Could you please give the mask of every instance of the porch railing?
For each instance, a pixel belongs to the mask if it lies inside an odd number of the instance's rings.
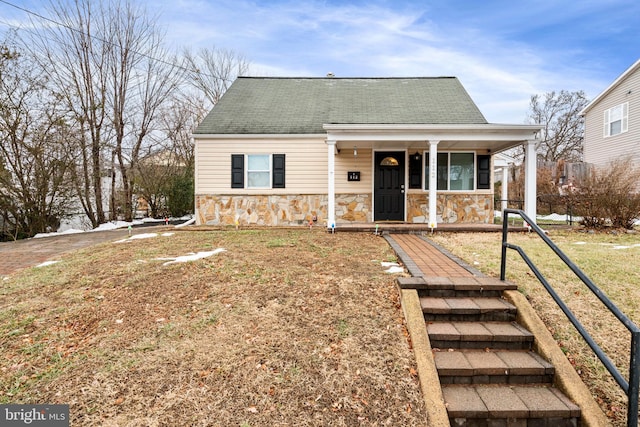
[[[510,209],[504,209],[503,215],[502,250],[500,280],[504,281],[506,276],[506,259],[507,249],[516,250],[567,317],[626,394],[628,398],[627,427],[638,427],[638,402],[640,383],[640,328],[627,317],[549,238],[544,231],[529,218],[522,210]],[[509,214],[519,215],[531,228],[567,266],[589,289],[602,303],[631,333],[629,380],[627,381],[607,355],[593,339],[573,313],[549,283],[534,263],[527,255],[522,248],[507,241],[508,233],[508,224]]]

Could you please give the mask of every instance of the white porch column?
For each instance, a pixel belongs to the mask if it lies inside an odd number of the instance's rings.
[[[508,201],[507,203],[508,195],[508,176],[509,168],[508,166],[504,166],[503,168],[502,166],[502,172],[501,199],[501,211],[504,211],[508,206]]]
[[[537,160],[536,145],[537,140],[527,140],[525,148],[525,191],[524,210],[527,216],[529,216],[533,222],[536,222],[536,198],[537,194],[536,185]]]
[[[429,227],[433,228],[437,228],[437,146],[440,141],[429,141],[430,146],[429,153],[429,213],[428,217]]]
[[[335,160],[336,140],[326,140],[327,145],[328,175],[328,188],[327,227],[330,228],[335,227]]]

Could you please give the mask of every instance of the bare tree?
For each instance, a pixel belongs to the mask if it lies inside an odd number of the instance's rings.
[[[126,220],[131,220],[133,215],[133,179],[130,171],[134,168],[144,144],[149,143],[159,107],[180,82],[179,67],[163,48],[163,36],[154,19],[149,17],[143,8],[127,0],[54,0],[50,7],[51,20],[58,25],[44,25],[31,39],[29,45],[39,54],[42,71],[49,77],[59,93],[63,94],[69,109],[74,112],[77,127],[83,131],[77,142],[80,162],[76,187],[81,204],[94,226],[106,220],[107,198],[111,219],[120,211]],[[111,177],[110,184],[102,178],[107,176]]]
[[[126,220],[131,220],[133,215],[134,182],[133,171],[140,160],[144,142],[151,142],[151,136],[162,105],[179,86],[181,68],[176,65],[177,60],[169,56],[162,46],[163,35],[158,29],[154,21],[147,16],[144,10],[134,7],[129,3],[116,2],[110,6],[109,12],[103,11],[101,18],[107,20],[102,24],[110,29],[108,35],[111,45],[109,67],[112,86],[111,120],[115,133],[114,150],[122,177],[123,211]],[[115,194],[114,187],[111,194]]]
[[[589,103],[583,91],[570,92],[563,90],[559,92],[552,91],[542,95],[533,95],[530,100],[528,118],[530,122],[543,125],[540,137],[540,142],[536,148],[539,156],[546,161],[555,161],[564,160],[570,162],[582,161],[584,126],[584,120],[579,113]]]
[[[174,97],[172,101],[164,106],[157,141],[153,144],[154,150],[145,155],[138,164],[136,170],[136,191],[148,204],[151,216],[167,213],[179,216],[189,212],[193,212],[194,150],[193,142],[191,136],[197,125],[204,117],[208,110],[205,106],[206,102],[202,97],[182,95]]]
[[[68,192],[68,172],[72,166],[71,151],[65,139],[68,127],[65,117],[65,112],[58,109],[59,102],[46,88],[45,81],[34,69],[31,60],[4,46],[0,46],[0,214],[3,225],[3,234],[9,234],[14,238],[32,236],[37,233],[56,228],[67,210],[70,198]]]
[[[170,146],[176,157],[186,168],[193,170],[195,164],[194,151],[194,147],[191,135],[195,130],[197,126],[204,118],[208,112],[207,103],[202,96],[188,95],[183,94],[175,97],[164,108],[160,125],[162,137]]]
[[[48,18],[40,16],[23,40],[23,45],[37,61],[37,67],[49,87],[58,97],[58,107],[66,111],[64,118],[65,142],[76,162],[71,174],[76,195],[76,205],[82,209],[94,227],[121,212],[127,221],[133,218],[135,181],[140,181],[138,163],[149,155],[162,150],[169,150],[174,161],[182,165],[179,174],[183,182],[193,183],[193,148],[190,134],[212,104],[216,103],[238,75],[248,72],[248,61],[231,51],[216,49],[201,49],[196,55],[186,51],[181,63],[163,48],[163,38],[155,19],[148,16],[145,10],[130,0],[50,0]],[[191,92],[181,97],[174,94],[178,89]]]
[[[79,162],[75,185],[78,197],[84,211],[94,227],[106,220],[103,199],[102,175],[104,166],[104,153],[108,150],[105,134],[109,131],[106,127],[107,83],[107,68],[108,52],[111,47],[104,39],[94,35],[99,29],[94,27],[95,22],[92,4],[89,0],[77,0],[70,4],[61,1],[50,4],[50,15],[59,25],[33,25],[40,30],[33,32],[25,44],[39,61],[40,68],[70,110],[80,132],[76,141]]]
[[[224,93],[238,76],[246,74],[249,70],[250,64],[243,56],[230,50],[214,48],[202,48],[195,54],[188,49],[185,52],[185,58],[188,69],[188,78],[191,85],[206,96],[211,105],[215,105]]]

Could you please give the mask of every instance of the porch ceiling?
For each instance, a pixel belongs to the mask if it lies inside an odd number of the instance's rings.
[[[325,124],[324,128],[327,132],[327,140],[334,140],[338,149],[351,147],[378,149],[427,149],[430,141],[439,141],[437,150],[488,150],[492,153],[497,153],[522,144],[526,141],[536,139],[536,135],[542,127],[541,125],[515,125],[493,124],[461,125],[359,125]]]

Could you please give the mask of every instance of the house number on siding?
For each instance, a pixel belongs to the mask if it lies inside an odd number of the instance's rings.
[[[348,174],[348,181],[360,181],[360,171],[349,171]]]

